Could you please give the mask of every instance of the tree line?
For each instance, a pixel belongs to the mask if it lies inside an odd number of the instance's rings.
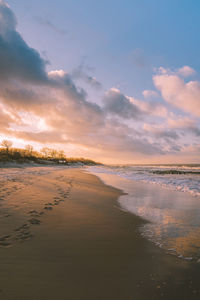
[[[28,145],[27,144],[25,148],[14,148],[13,145],[12,141],[8,140],[3,140],[0,144],[0,161],[10,161],[25,162],[32,161],[38,163],[44,163],[48,162],[62,164],[68,164],[79,163],[87,165],[94,165],[98,164],[94,161],[89,159],[81,158],[77,158],[67,157],[64,152],[63,150],[58,150],[51,148],[47,147],[43,147],[40,151],[36,151],[33,147],[32,145]]]

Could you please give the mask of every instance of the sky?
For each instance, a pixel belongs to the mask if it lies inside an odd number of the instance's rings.
[[[45,146],[65,150],[67,155],[87,157],[107,163],[200,163],[200,34],[199,1],[173,0],[164,1],[156,0],[101,0],[67,0],[47,1],[11,0],[7,2],[0,0],[0,140],[5,139],[13,140],[13,146],[20,147],[30,144],[39,149]]]

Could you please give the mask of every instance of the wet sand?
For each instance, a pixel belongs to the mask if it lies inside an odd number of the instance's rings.
[[[23,174],[24,171],[1,183],[0,192],[1,203],[0,220],[0,248],[0,297],[4,300],[42,300],[46,299],[67,300],[96,300],[163,299],[200,299],[199,281],[200,275],[200,264],[184,261],[166,253],[139,235],[138,228],[144,221],[135,215],[122,211],[117,201],[122,192],[112,187],[104,185],[99,178],[80,169],[51,169],[46,172],[36,168],[32,172]]]

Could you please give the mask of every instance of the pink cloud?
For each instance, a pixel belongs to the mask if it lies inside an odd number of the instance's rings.
[[[179,75],[168,73],[169,72],[166,73],[158,74],[153,77],[153,80],[156,87],[161,93],[164,100],[176,107],[186,112],[198,117],[200,116],[200,82],[196,81],[190,81],[186,83],[183,79],[178,76]]]
[[[188,66],[183,66],[185,67],[180,68],[177,73],[182,76],[184,77],[188,77],[194,75],[196,73],[195,70]]]
[[[152,90],[144,90],[143,93],[142,93],[145,98],[156,97],[158,97],[159,96],[157,92]]]

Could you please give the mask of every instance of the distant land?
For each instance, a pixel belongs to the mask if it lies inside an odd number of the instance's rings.
[[[63,150],[56,150],[52,148],[45,147],[40,150],[42,151],[37,151],[30,145],[28,145],[24,148],[14,148],[13,149],[12,144],[13,143],[8,140],[3,140],[0,146],[1,146],[0,151],[0,163],[17,163],[21,164],[25,163],[50,164],[74,165],[99,165],[101,164],[90,159],[79,157],[81,158],[67,157],[65,154]]]

